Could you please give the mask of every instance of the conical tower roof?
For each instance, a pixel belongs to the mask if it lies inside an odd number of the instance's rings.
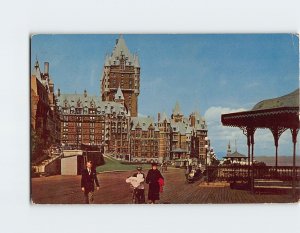
[[[135,54],[134,57],[134,66],[139,68],[140,66],[139,58],[137,54]]]
[[[173,115],[182,115],[182,114],[178,100],[175,105],[175,108],[173,110]]]
[[[125,56],[123,57],[129,61],[127,62],[132,62],[133,64],[133,57],[128,48],[122,35],[121,34],[118,40],[117,38],[116,44],[112,53],[111,59],[112,58],[114,60],[118,60],[122,57],[120,56]]]

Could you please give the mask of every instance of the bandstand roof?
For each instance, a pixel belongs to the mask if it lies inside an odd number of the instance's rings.
[[[280,97],[261,101],[252,108],[252,110],[240,112],[231,113],[227,114],[222,114],[221,119],[222,124],[226,126],[239,127],[267,128],[277,127],[288,128],[299,128],[299,88],[293,92],[287,95]]]
[[[246,155],[244,155],[236,151],[230,154],[228,154],[222,158],[247,158]]]

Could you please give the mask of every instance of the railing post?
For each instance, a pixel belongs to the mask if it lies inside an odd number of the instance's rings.
[[[292,183],[293,197],[296,198],[296,187],[295,189],[296,175],[297,175],[296,172],[295,168],[296,164],[296,147],[298,130],[299,130],[298,128],[294,128],[292,129],[291,129],[293,145],[293,161],[292,178]]]
[[[252,128],[251,133],[251,161],[252,165],[251,163],[252,168],[251,183],[251,192],[254,193],[254,131]]]

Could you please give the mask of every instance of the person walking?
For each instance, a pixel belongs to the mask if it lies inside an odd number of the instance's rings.
[[[84,193],[84,200],[85,204],[93,204],[94,202],[94,189],[95,191],[94,183],[96,183],[97,189],[98,191],[99,189],[99,182],[97,176],[96,171],[92,166],[92,161],[88,161],[86,164],[86,169],[83,169],[82,173],[81,182],[81,188]]]
[[[149,203],[154,204],[155,204],[155,201],[160,199],[159,194],[160,190],[160,186],[159,179],[165,180],[164,179],[160,172],[157,168],[157,164],[156,163],[152,163],[152,169],[149,170],[146,179],[146,183],[149,184],[148,197],[148,199]]]

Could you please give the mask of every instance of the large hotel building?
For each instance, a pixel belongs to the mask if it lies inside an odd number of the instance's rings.
[[[174,108],[170,117],[163,113],[159,113],[154,117],[138,117],[138,98],[140,91],[140,64],[138,55],[130,52],[126,45],[124,38],[121,36],[117,40],[114,48],[111,54],[106,56],[105,60],[100,84],[101,96],[90,96],[86,90],[80,94],[63,94],[59,89],[55,96],[56,108],[59,114],[60,118],[60,141],[62,145],[75,148],[79,148],[83,145],[97,145],[105,153],[110,154],[117,158],[134,162],[159,162],[176,159],[196,158],[205,159],[205,138],[207,135],[207,126],[203,117],[198,112],[193,112],[187,117],[181,112],[179,103],[176,103]],[[39,68],[35,66],[35,71],[31,77],[38,75]]]

